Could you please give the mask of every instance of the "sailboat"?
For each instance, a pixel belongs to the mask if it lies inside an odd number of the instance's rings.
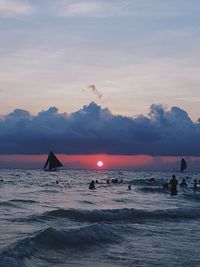
[[[181,159],[181,164],[180,171],[182,172],[187,169],[187,164],[184,158]]]
[[[62,167],[63,165],[57,158],[53,152],[51,151],[48,156],[47,160],[44,166],[44,170],[47,171],[56,171],[58,167]]]

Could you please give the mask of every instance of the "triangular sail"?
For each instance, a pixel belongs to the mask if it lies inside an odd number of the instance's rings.
[[[49,154],[45,164],[44,167],[44,169],[46,169],[48,164],[49,164],[50,158],[50,154]]]
[[[180,171],[185,171],[183,170],[187,169],[187,164],[184,158],[182,158],[181,161],[181,166]]]
[[[62,167],[63,166],[61,162],[57,159],[53,152],[50,152],[46,162],[44,166],[44,169],[52,170],[58,168],[58,167]]]
[[[62,167],[63,166],[61,162],[57,159],[55,155],[51,152],[51,157],[49,163],[49,169],[53,169],[58,167]]]

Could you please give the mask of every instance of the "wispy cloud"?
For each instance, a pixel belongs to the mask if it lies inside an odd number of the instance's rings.
[[[86,16],[98,13],[101,13],[106,10],[105,9],[103,5],[101,3],[89,2],[82,1],[82,2],[73,3],[65,4],[64,7],[63,12],[61,13],[62,15],[75,16]]]
[[[97,89],[95,85],[91,85],[87,86],[87,89],[91,90],[96,96],[97,94],[97,96],[100,100],[103,96],[103,94]]]
[[[68,1],[64,0],[59,3],[55,3],[54,5],[57,15],[61,16],[72,17],[106,17],[111,15],[111,7],[113,6],[103,1],[92,1],[88,0],[84,1]]]
[[[180,15],[180,11],[174,9],[170,10],[167,7],[166,3],[162,1],[154,3],[147,1],[125,0],[121,1],[117,0],[113,1],[98,0],[81,0],[83,1],[77,0],[63,0],[53,4],[57,10],[57,14],[61,16],[76,17],[111,17],[126,16],[145,17],[158,16],[162,17],[169,16]]]
[[[29,15],[33,14],[35,10],[33,6],[34,5],[32,5],[26,1],[14,0],[0,0],[0,17],[14,17],[22,15]]]

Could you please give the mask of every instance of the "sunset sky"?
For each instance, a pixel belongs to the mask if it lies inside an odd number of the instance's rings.
[[[121,165],[130,167],[141,166],[143,159],[148,166],[157,162],[157,157],[173,157],[172,167],[181,156],[192,157],[195,162],[200,155],[200,147],[199,143],[200,131],[199,117],[200,89],[200,0],[194,0],[55,0],[0,0],[0,143],[0,166],[7,166],[7,162],[24,161],[15,155],[22,154],[44,155],[51,149],[60,154],[79,155],[114,155],[116,158],[106,158],[112,168]],[[71,161],[71,166],[87,166],[88,156]],[[62,158],[69,163],[70,159]],[[171,162],[168,158],[167,165]],[[140,158],[140,163],[136,164]]]

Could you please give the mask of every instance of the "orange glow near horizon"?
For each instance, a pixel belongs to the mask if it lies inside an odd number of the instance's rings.
[[[168,166],[168,169],[172,169],[176,167],[180,160],[180,157],[168,157],[170,156],[162,157],[154,157],[146,155],[135,155],[131,156],[127,155],[109,155],[105,154],[85,155],[72,155],[56,154],[57,158],[64,164],[64,168],[79,169],[141,169],[146,168],[152,169],[156,169],[161,166]],[[47,155],[0,155],[0,167],[9,167],[7,168],[15,167],[13,168],[30,167],[43,168],[45,162],[47,158]],[[189,157],[191,162],[200,161],[200,158],[196,157]]]
[[[151,156],[133,156],[113,155],[102,154],[102,155],[96,154],[98,155],[70,155],[72,156],[64,155],[60,155],[60,159],[65,163],[66,161],[66,165],[79,165],[84,168],[95,169],[104,167],[104,169],[116,169],[134,167],[148,164],[153,161]],[[106,167],[105,165],[106,162]]]
[[[115,169],[133,167],[145,165],[150,163],[153,161],[151,156],[147,156],[143,155],[135,156],[112,155],[103,154],[101,155],[97,154],[93,155],[73,155],[55,154],[58,158],[63,164],[66,168],[83,168],[96,169],[103,166],[96,165],[98,162],[102,162],[105,168],[105,161],[106,163],[106,168],[111,169]],[[39,166],[43,167],[47,157],[47,155],[42,155],[0,155],[0,160],[3,164],[3,162],[8,162],[22,165],[20,164],[30,165],[30,164]]]

